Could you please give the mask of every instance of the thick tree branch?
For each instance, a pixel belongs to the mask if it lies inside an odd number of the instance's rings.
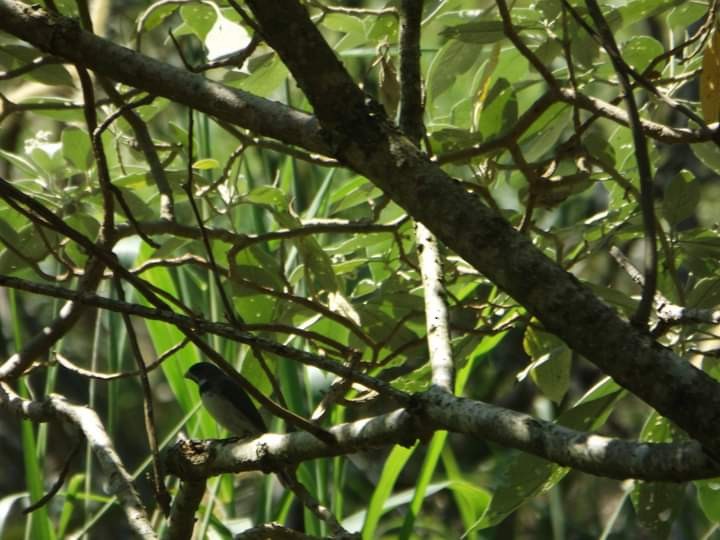
[[[430,162],[385,119],[381,108],[367,98],[347,75],[298,2],[249,2],[271,45],[278,51],[306,93],[327,133],[327,141],[320,136],[320,128],[312,116],[224,87],[142,56],[82,32],[64,19],[52,19],[32,7],[9,0],[0,0],[0,28],[50,51],[129,84],[136,85],[267,135],[317,151],[331,153],[372,180],[414,217],[427,225],[438,238],[516,299],[552,331],[618,381],[690,433],[716,456],[720,455],[720,393],[714,380],[636,331],[563,269],[549,260],[499,216]],[[577,100],[580,107],[602,107],[596,101],[563,89],[562,100]],[[691,137],[693,132],[658,126],[660,135]],[[627,118],[613,110],[609,113],[621,121]]]
[[[442,260],[437,239],[421,222],[416,224],[416,240],[423,285],[428,350],[432,372],[432,383],[452,393],[454,389],[454,366],[452,350],[450,344],[450,334],[449,315],[444,283]]]
[[[163,540],[180,540],[192,538],[195,521],[195,515],[204,495],[206,487],[206,482],[204,478],[197,480],[188,480],[181,483],[178,493],[174,497],[168,521],[168,526],[163,536]]]
[[[152,94],[165,97],[226,121],[249,129],[256,133],[301,146],[311,151],[326,154],[330,151],[322,136],[316,120],[311,115],[209,80],[204,77],[153,59],[82,30],[78,24],[69,18],[51,16],[36,5],[32,6],[11,0],[0,0],[0,29],[18,37],[45,51],[56,51],[56,55],[74,63],[78,63],[112,80],[142,89]]]
[[[546,327],[628,389],[646,401],[697,439],[716,457],[720,456],[720,392],[715,381],[632,327],[595,296],[574,277],[546,257],[506,221],[467,192],[431,162],[385,118],[382,108],[367,98],[347,73],[299,3],[289,0],[281,3],[248,0],[266,40],[280,55],[309,99],[323,127],[336,134],[332,143],[340,159],[369,178],[417,220],[421,221],[442,241],[517,300]]]
[[[166,456],[167,471],[184,479],[197,479],[229,472],[239,472],[251,470],[277,470],[286,464],[296,464],[307,460],[348,454],[371,448],[387,447],[390,443],[407,445],[435,430],[446,430],[475,437],[527,452],[559,464],[595,475],[619,479],[632,478],[648,480],[678,482],[716,476],[719,469],[696,442],[652,444],[613,439],[574,430],[524,414],[477,401],[455,397],[438,388],[415,396],[415,405],[411,413],[405,410],[397,410],[387,414],[338,425],[330,429],[337,441],[334,445],[325,445],[307,433],[267,434],[251,441],[229,442],[225,440],[183,441],[168,449]]]

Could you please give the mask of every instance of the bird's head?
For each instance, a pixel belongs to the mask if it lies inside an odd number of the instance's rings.
[[[214,380],[222,380],[226,375],[216,366],[207,362],[199,362],[190,367],[185,374],[185,378],[192,380],[199,385]]]

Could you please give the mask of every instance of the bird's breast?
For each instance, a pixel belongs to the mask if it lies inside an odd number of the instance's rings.
[[[204,406],[217,422],[229,431],[234,435],[241,438],[259,434],[258,430],[249,422],[241,411],[238,411],[233,403],[214,392],[208,390],[202,394],[201,398]]]

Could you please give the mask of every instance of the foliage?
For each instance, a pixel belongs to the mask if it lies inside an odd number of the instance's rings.
[[[81,88],[84,68],[43,53],[8,33],[0,33],[0,171],[10,184],[61,219],[67,229],[56,228],[3,191],[0,201],[0,275],[86,292],[95,254],[67,233],[69,229],[116,255],[120,264],[180,313],[211,321],[237,322],[245,332],[355,368],[409,394],[426,390],[431,382],[422,275],[412,218],[368,179],[333,159],[255,134],[161,96],[138,104],[146,94],[96,76],[94,96]],[[601,43],[585,27],[594,25],[583,2],[517,0],[511,5],[511,36],[495,2],[426,1],[421,42],[426,150],[444,170],[531,239],[532,243],[626,318],[636,311],[641,287],[627,276],[632,263],[607,257],[613,245],[643,268],[643,225],[637,155],[618,77]],[[427,442],[302,463],[299,479],[348,528],[367,538],[556,537],[634,536],[641,529],[655,537],[693,538],[715,529],[720,513],[716,480],[699,480],[695,488],[657,482],[601,484],[596,480],[536,456],[438,430]],[[718,175],[720,153],[704,122],[717,122],[718,39],[713,32],[717,1],[631,0],[600,5],[634,81],[653,171],[659,290],[668,305],[710,310],[719,303]],[[685,441],[685,433],[593,368],[519,304],[456,254],[441,247],[457,395],[509,405],[574,429],[655,442]],[[214,81],[312,113],[312,107],[277,54],[262,41],[230,1],[203,2],[106,2],[109,15],[96,21],[95,32],[161,60],[196,67]],[[96,410],[139,486],[151,460],[143,429],[129,424],[143,409],[138,377],[98,379],[87,375],[137,370],[132,333],[116,311],[84,309],[71,331],[45,348],[32,372],[17,379],[15,390],[39,398],[57,391]],[[89,453],[46,508],[21,519],[15,501],[37,500],[55,476],[71,437],[25,421],[22,428],[1,427],[23,446],[25,480],[1,485],[2,537],[63,538],[71,531],[106,530],[118,516],[118,500],[107,494]],[[326,402],[336,375],[214,333],[200,336],[256,388],[306,418],[319,416],[324,427],[388,412],[398,405],[365,387],[347,388],[341,400]],[[314,21],[356,82],[395,119],[400,100],[397,2],[347,2],[337,6],[307,0]],[[139,348],[146,364],[168,352],[159,369],[149,372],[160,446],[171,444],[180,430],[197,439],[225,436],[198,403],[195,387],[182,376],[201,354],[172,323],[134,316]],[[211,479],[199,510],[196,534],[229,537],[254,524],[284,519],[291,504],[270,475],[238,479],[227,475]],[[24,292],[3,289],[3,357],[28,347],[35,332],[61,318],[61,300],[29,285]],[[653,319],[658,342],[717,377],[715,325],[701,318],[679,324],[658,310]],[[157,307],[129,277],[108,268],[96,285],[100,296]],[[568,93],[562,98],[515,42],[513,35]],[[329,535],[328,525],[305,511],[308,534]],[[65,15],[83,18],[72,2],[45,2]],[[95,111],[103,130],[94,128],[89,111]],[[151,162],[154,155],[165,174],[159,177]],[[149,492],[142,499],[160,516]],[[167,220],[167,198],[171,198],[173,221]],[[593,97],[594,106],[569,94]],[[148,129],[150,146],[138,132]]]

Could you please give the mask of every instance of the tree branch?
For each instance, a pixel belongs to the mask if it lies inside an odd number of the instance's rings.
[[[417,221],[415,228],[416,244],[423,286],[428,349],[432,374],[432,383],[448,392],[454,392],[454,365],[449,333],[448,310],[445,293],[442,261],[438,241],[429,229]],[[402,0],[400,11],[400,79],[401,91],[400,114],[400,128],[418,148],[425,134],[423,116],[422,81],[420,65],[420,41],[423,4],[422,0]]]
[[[327,135],[322,138],[318,122],[311,116],[223,86],[141,56],[83,32],[64,19],[51,19],[40,10],[9,0],[0,0],[0,28],[31,42],[42,49],[78,62],[129,84],[133,84],[278,139],[335,156],[371,180],[416,219],[426,224],[438,238],[519,302],[546,327],[624,386],[695,437],[715,456],[720,456],[720,394],[716,381],[636,331],[576,279],[546,257],[498,215],[427,159],[385,118],[381,107],[367,98],[342,67],[299,3],[289,0],[282,2],[248,1],[270,45],[277,50],[306,93]],[[599,107],[597,101],[564,88],[560,93],[563,100],[578,100],[579,106]],[[686,136],[699,133],[656,125],[659,135]],[[623,110],[609,111],[621,121],[626,120]]]
[[[145,509],[133,485],[132,480],[114,449],[112,443],[96,413],[87,407],[72,404],[60,395],[51,395],[44,401],[32,401],[23,399],[13,392],[6,383],[0,383],[0,407],[22,418],[37,422],[49,422],[68,423],[82,432],[96,457],[108,481],[109,491],[117,497],[124,510],[130,526],[139,537],[150,540],[156,538]]]
[[[684,482],[690,479],[706,478],[718,475],[718,466],[707,456],[697,442],[674,443],[641,443],[608,438],[574,430],[521,413],[480,402],[454,396],[438,389],[415,395],[413,411],[401,410],[332,427],[329,431],[336,437],[335,445],[325,445],[307,433],[267,434],[252,440],[229,442],[225,440],[181,441],[166,451],[166,466],[168,472],[184,479],[197,479],[232,472],[255,470],[274,470],[308,460],[349,454],[372,448],[386,447],[391,443],[408,445],[436,430],[446,430],[475,437],[527,452],[550,461],[595,475],[619,479],[632,478],[656,481]]]
[[[51,16],[40,8],[11,0],[0,0],[0,29],[16,36],[43,50],[90,69],[113,80],[142,89],[152,94],[165,97],[226,121],[249,129],[257,133],[300,146],[313,152],[329,154],[330,150],[323,138],[315,118],[303,112],[209,80],[204,77],[153,59],[82,30],[78,24],[70,18]]]
[[[509,294],[542,322],[546,329],[558,335],[571,347],[588,358],[620,384],[646,401],[697,439],[716,457],[720,457],[720,392],[717,384],[710,376],[690,365],[631,326],[595,296],[574,277],[546,257],[504,219],[479,201],[432,163],[387,120],[381,107],[367,98],[347,73],[299,3],[288,0],[282,3],[247,0],[266,38],[286,64],[307,96],[324,128],[335,135],[331,142],[341,160],[370,179],[417,220],[421,221],[442,241]]]
[[[644,282],[641,299],[636,311],[631,322],[641,330],[646,331],[657,286],[657,269],[658,259],[654,209],[653,176],[645,138],[640,119],[639,111],[627,71],[628,67],[623,60],[612,33],[596,1],[586,0],[585,4],[598,30],[601,41],[610,58],[624,91],[632,134],[640,185],[640,202],[645,238]]]
[[[0,285],[46,296],[70,300],[79,304],[137,316],[144,319],[161,321],[172,324],[185,333],[210,333],[272,353],[341,376],[395,400],[399,403],[408,403],[409,395],[376,378],[367,375],[335,360],[283,345],[238,329],[231,325],[182,315],[169,310],[158,309],[137,304],[127,303],[83,291],[75,291],[55,286],[31,282],[18,278],[0,274]]]
[[[168,525],[163,538],[165,540],[172,540],[191,539],[195,523],[195,515],[204,495],[206,487],[206,482],[204,478],[197,480],[187,480],[182,482],[178,491],[174,498],[168,520]]]

